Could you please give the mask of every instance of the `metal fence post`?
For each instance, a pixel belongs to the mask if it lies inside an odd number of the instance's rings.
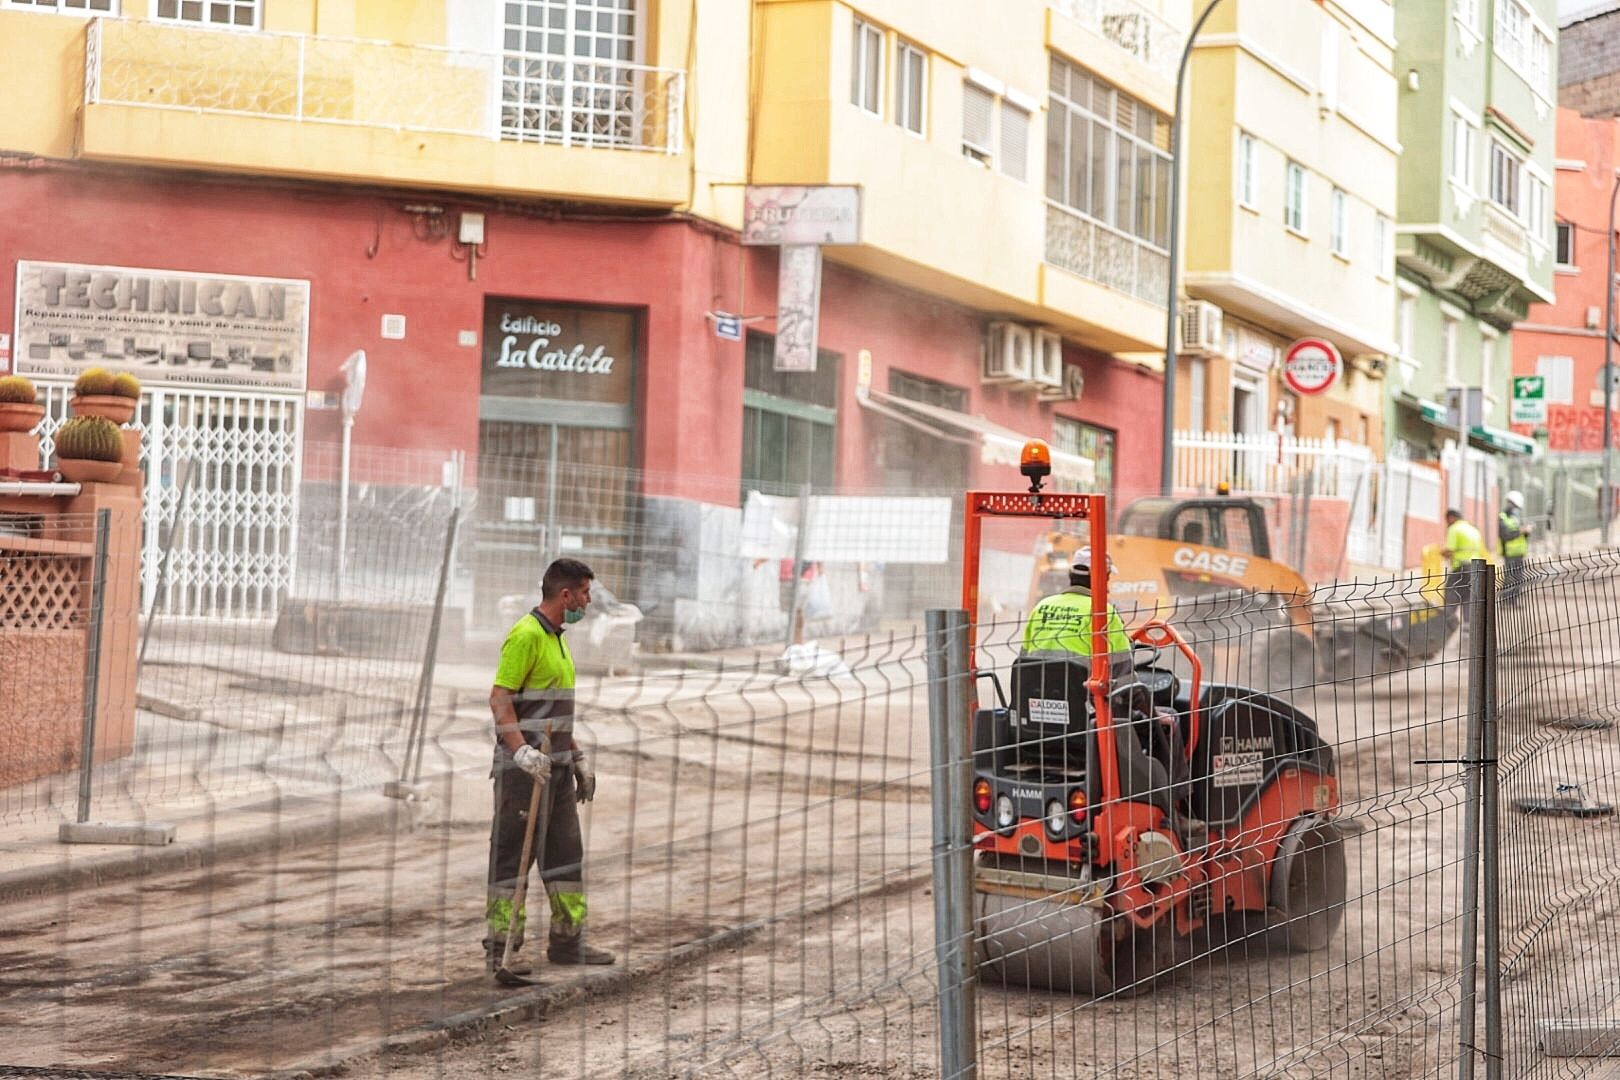
[[[968,801],[972,770],[969,730],[970,674],[968,670],[968,615],[964,609],[931,609],[925,614],[931,768],[932,864],[941,1074],[944,1080],[976,1077],[977,1055],[973,969],[972,854]]]
[[[801,486],[798,498],[798,520],[793,561],[793,576],[790,587],[784,653],[798,642],[798,623],[799,607],[803,596],[802,587],[802,578],[806,562],[806,558],[812,486],[808,483]]]
[[[1497,591],[1495,570],[1483,561],[1475,562],[1483,592],[1479,606],[1484,629],[1483,642],[1476,651],[1482,654],[1484,703],[1480,720],[1481,838],[1484,965],[1485,1073],[1487,1080],[1500,1080],[1504,1072],[1503,1047],[1500,930],[1501,914],[1501,894],[1499,870],[1499,818],[1500,798],[1498,774],[1498,690]]]
[[[1487,633],[1485,601],[1489,567],[1484,560],[1473,560],[1468,569],[1468,698],[1465,746],[1462,762],[1465,768],[1462,905],[1459,950],[1461,960],[1458,1080],[1473,1080],[1475,1072],[1478,967],[1479,887],[1481,852],[1480,832],[1481,826],[1483,721],[1487,706]]]
[[[413,792],[420,781],[427,720],[430,711],[444,606],[452,560],[459,526],[460,509],[452,506],[448,521],[435,597],[411,720],[405,746],[405,755],[400,780],[385,785],[384,794],[392,797],[406,797]]]
[[[104,508],[97,511],[84,674],[77,822],[83,824],[89,820],[99,689],[99,675],[105,586],[111,510]]]

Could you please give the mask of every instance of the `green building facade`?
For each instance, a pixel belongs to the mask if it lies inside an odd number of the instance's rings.
[[[1402,82],[1399,108],[1400,162],[1396,235],[1398,352],[1387,380],[1386,445],[1393,451],[1401,443],[1417,459],[1431,459],[1456,432],[1445,425],[1448,389],[1479,388],[1484,412],[1470,431],[1470,444],[1501,453],[1528,453],[1533,443],[1509,432],[1513,323],[1525,319],[1531,302],[1552,301],[1557,45],[1555,0],[1431,0],[1396,5],[1397,72]]]

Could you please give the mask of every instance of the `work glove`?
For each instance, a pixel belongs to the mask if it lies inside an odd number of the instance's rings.
[[[550,776],[552,765],[550,757],[526,743],[513,754],[513,763],[537,782],[546,783]]]
[[[578,801],[582,803],[591,801],[594,797],[596,782],[594,771],[590,768],[584,751],[578,751],[573,767],[576,783]]]

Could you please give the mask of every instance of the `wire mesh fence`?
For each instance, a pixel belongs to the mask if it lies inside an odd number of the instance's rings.
[[[1215,567],[1180,567],[1158,609],[1122,568],[1110,589],[1133,630],[1158,613],[1186,643],[1141,644],[1110,681],[1111,739],[1097,721],[1088,663],[1030,647],[1028,602],[1049,592],[1029,529],[993,533],[971,666],[944,667],[944,643],[917,619],[839,626],[811,647],[580,666],[577,731],[600,783],[582,812],[585,940],[616,955],[605,967],[551,963],[538,881],[522,954],[537,970],[531,988],[497,986],[485,965],[492,773],[489,693],[497,643],[458,629],[480,505],[497,496],[488,476],[472,491],[407,479],[352,493],[344,543],[328,501],[300,537],[298,582],[274,622],[185,619],[84,595],[96,526],[64,517],[54,539],[12,523],[0,541],[2,668],[18,722],[44,716],[63,733],[47,773],[0,788],[8,855],[0,881],[0,1014],[15,1064],[190,1074],[343,1068],[350,1074],[452,1077],[541,1069],[565,1075],[940,1075],[970,1053],[979,1076],[1323,1076],[1578,1075],[1597,1059],[1550,1057],[1547,1026],[1586,1049],[1604,1048],[1620,964],[1608,925],[1616,859],[1610,817],[1620,559],[1607,552],[1532,562],[1513,590],[1420,574],[1297,591],[1232,589]],[[76,813],[84,638],[98,613],[108,636],[97,684],[129,686],[129,743],[90,772],[93,816],[174,821],[180,841],[127,858],[42,840],[42,825]],[[800,500],[768,504],[766,535],[802,570],[816,549],[776,534]],[[776,635],[792,633],[793,587],[771,565]],[[79,634],[77,652],[40,662],[27,650],[56,633]],[[886,529],[915,546],[915,514],[950,511],[892,506]],[[500,595],[534,597],[535,564],[515,561]],[[813,540],[833,568],[857,525],[841,524]],[[729,548],[708,532],[679,529],[664,547]],[[138,554],[106,570],[137,596]],[[829,502],[822,522],[859,521]]]

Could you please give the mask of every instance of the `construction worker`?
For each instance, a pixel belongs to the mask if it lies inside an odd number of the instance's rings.
[[[1042,651],[1064,651],[1090,657],[1092,640],[1091,547],[1080,547],[1071,559],[1068,589],[1038,601],[1031,612],[1025,627],[1023,648],[1026,653]],[[1117,608],[1109,604],[1106,623],[1109,654],[1115,657],[1123,656],[1128,665],[1131,645]],[[1114,569],[1111,557],[1107,562],[1110,576]]]
[[[1524,562],[1528,552],[1531,527],[1523,521],[1523,494],[1513,489],[1506,494],[1503,507],[1499,514],[1498,525],[1499,549],[1504,561],[1502,602],[1507,605],[1516,605],[1524,580]]]
[[[1469,600],[1468,567],[1473,560],[1485,558],[1487,553],[1483,539],[1478,529],[1466,520],[1458,509],[1453,508],[1446,511],[1447,533],[1441,555],[1447,568],[1445,588],[1447,618],[1457,615],[1457,610]]]
[[[516,622],[507,635],[489,699],[495,725],[494,800],[487,882],[485,953],[487,969],[493,974],[499,967],[509,929],[515,928],[514,945],[522,940],[526,912],[513,909],[517,883],[531,868],[520,864],[533,783],[543,784],[540,813],[545,816],[544,850],[532,852],[531,862],[538,861],[550,904],[548,959],[555,964],[612,964],[614,954],[583,943],[583,932],[587,911],[582,878],[583,843],[577,804],[594,798],[595,776],[573,737],[575,666],[564,639],[565,626],[582,619],[591,599],[592,570],[580,561],[566,558],[553,561],[543,574],[540,603]],[[529,973],[531,965],[514,963],[506,969],[517,976]]]

